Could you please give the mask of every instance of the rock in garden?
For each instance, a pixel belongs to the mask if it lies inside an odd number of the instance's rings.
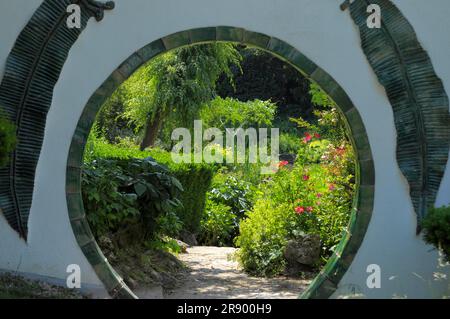
[[[312,267],[318,263],[320,259],[321,246],[320,243],[320,236],[315,234],[308,234],[297,239],[288,241],[284,252],[284,256],[288,263],[288,267],[292,270],[302,270],[306,267],[303,266]]]
[[[197,240],[195,235],[187,231],[183,230],[179,235],[180,238],[179,239],[190,246],[197,246],[198,244]]]
[[[184,242],[180,240],[176,240],[177,243],[181,250],[181,253],[187,253],[187,248],[188,248],[191,246],[189,245]]]

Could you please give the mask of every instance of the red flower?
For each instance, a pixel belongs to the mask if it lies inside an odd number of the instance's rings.
[[[321,198],[323,195],[321,193],[317,193],[316,196],[317,198]]]
[[[280,168],[285,166],[288,165],[288,161],[281,161],[280,163],[279,161],[278,167]]]
[[[303,175],[303,180],[305,181],[307,181],[311,178],[307,175]]]
[[[305,211],[304,207],[300,206],[299,206],[295,208],[295,212],[300,215],[301,213],[302,215]]]
[[[308,131],[307,133],[306,131],[304,140],[306,143],[311,141],[312,140],[312,136]]]
[[[317,133],[314,133],[314,137],[318,139],[321,138],[321,135]]]
[[[312,211],[313,213],[313,207],[309,206],[308,208],[307,206],[307,211],[311,213]]]
[[[329,186],[329,190],[332,191],[336,189],[335,185],[334,184],[330,184]]]

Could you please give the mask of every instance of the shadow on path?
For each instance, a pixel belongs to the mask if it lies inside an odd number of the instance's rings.
[[[179,254],[179,257],[190,269],[186,276],[184,283],[181,287],[173,290],[163,292],[161,288],[149,289],[136,292],[139,297],[146,298],[187,299],[291,299],[297,298],[310,284],[311,280],[285,278],[287,277],[265,278],[251,277],[240,269],[237,262],[230,257],[235,253],[236,248],[220,247],[193,247],[188,249],[188,254]]]

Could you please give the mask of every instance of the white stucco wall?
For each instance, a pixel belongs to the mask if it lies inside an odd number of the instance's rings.
[[[408,192],[408,187],[397,166],[395,154],[396,133],[391,108],[383,88],[378,82],[361,49],[359,34],[348,12],[339,11],[340,0],[165,0],[116,0],[116,8],[105,16],[101,24],[92,19],[72,49],[55,89],[53,102],[49,112],[42,154],[38,164],[34,197],[29,224],[29,241],[26,245],[9,227],[3,217],[0,217],[0,268],[65,279],[67,265],[76,263],[82,267],[84,284],[102,285],[76,244],[69,222],[65,194],[65,170],[71,138],[83,108],[90,96],[119,64],[136,50],[160,37],[192,28],[223,25],[239,27],[277,37],[294,46],[334,77],[349,95],[361,114],[366,127],[375,160],[376,182],[374,214],[364,242],[352,266],[341,282],[341,288],[334,296],[345,293],[352,287],[371,298],[399,296],[418,297],[433,297],[442,294],[448,283],[432,284],[432,273],[436,271],[437,255],[415,235],[416,222]],[[416,29],[419,38],[429,53],[446,89],[450,93],[450,41],[444,42],[440,40],[450,28],[450,20],[446,19],[445,12],[450,12],[450,2],[443,0],[430,0],[426,7],[421,0],[395,0],[397,4]],[[2,76],[6,58],[17,36],[41,1],[37,0],[0,0],[0,76]],[[365,284],[367,276],[366,266],[373,263],[380,265],[382,270],[382,289],[368,289]],[[438,199],[438,204],[450,204],[450,169],[448,169]]]

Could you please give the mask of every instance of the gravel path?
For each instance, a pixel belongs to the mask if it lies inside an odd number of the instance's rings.
[[[231,258],[236,249],[234,248],[210,247],[193,247],[188,249],[188,254],[179,254],[179,258],[192,270],[186,276],[184,283],[181,287],[173,291],[165,292],[163,297],[167,299],[240,299],[259,299],[263,298],[272,299],[293,299],[298,297],[300,293],[307,288],[311,280],[294,279],[282,277],[272,278],[268,279],[264,278],[251,277],[239,269],[238,263]],[[137,293],[143,297],[154,297],[154,292],[149,291]],[[162,291],[158,293],[162,296]]]

